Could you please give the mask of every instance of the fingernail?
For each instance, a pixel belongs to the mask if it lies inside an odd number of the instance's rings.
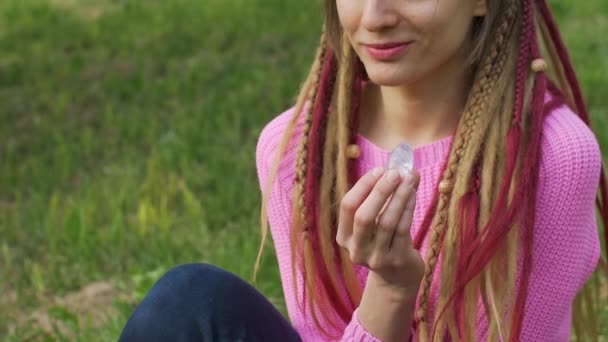
[[[380,176],[383,172],[384,171],[382,167],[377,167],[372,170],[372,175],[376,177]]]
[[[392,169],[388,171],[386,175],[387,179],[390,183],[395,183],[399,182],[401,177],[398,171],[393,169]]]

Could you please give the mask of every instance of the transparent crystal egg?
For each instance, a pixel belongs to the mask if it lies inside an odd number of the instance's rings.
[[[388,159],[386,167],[387,170],[392,169],[397,169],[403,178],[411,174],[413,169],[414,163],[414,151],[408,144],[404,143],[400,143],[391,153]]]

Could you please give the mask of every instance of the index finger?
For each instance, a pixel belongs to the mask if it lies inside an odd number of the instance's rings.
[[[349,191],[345,195],[342,200],[340,205],[338,233],[348,236],[352,235],[353,222],[355,213],[370,193],[384,172],[384,168],[378,167],[372,170],[361,177]]]

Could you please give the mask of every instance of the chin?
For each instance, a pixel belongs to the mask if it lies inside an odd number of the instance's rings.
[[[403,85],[407,82],[399,78],[393,76],[375,75],[370,75],[368,74],[370,81],[380,86],[395,87]]]
[[[409,79],[406,75],[401,74],[403,73],[399,73],[391,72],[393,73],[383,72],[375,72],[372,70],[366,72],[371,82],[381,86],[394,87],[404,85],[408,83]]]
[[[367,74],[371,82],[381,86],[393,87],[405,85],[412,82],[414,75],[403,68],[392,65],[384,65],[373,62],[371,63],[364,63]]]

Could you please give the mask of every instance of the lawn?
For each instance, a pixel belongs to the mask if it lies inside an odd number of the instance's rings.
[[[320,1],[272,0],[1,0],[0,5],[0,291],[0,335],[7,341],[45,341],[50,340],[115,341],[131,310],[158,277],[173,265],[190,262],[210,262],[250,279],[259,240],[259,194],[255,168],[255,143],[262,128],[272,117],[289,106],[312,59],[320,30]],[[604,0],[556,0],[552,2],[577,67],[603,150],[608,152],[608,42],[601,33],[608,34],[608,2]],[[284,305],[273,251],[269,243],[257,287],[284,311]]]

